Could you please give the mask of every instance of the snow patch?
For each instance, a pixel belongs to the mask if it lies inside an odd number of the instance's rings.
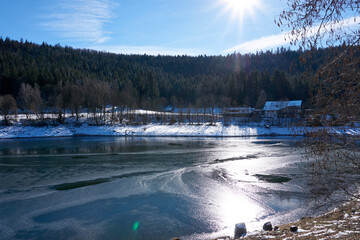
[[[224,125],[221,122],[216,124],[202,124],[198,125],[184,124],[167,125],[159,124],[152,124],[136,126],[126,125],[105,125],[95,126],[84,124],[77,126],[70,124],[66,124],[58,126],[44,126],[42,127],[26,126],[19,124],[11,126],[0,126],[0,138],[17,138],[40,137],[59,137],[83,135],[90,136],[176,136],[213,137],[239,137],[258,136],[275,135],[279,136],[284,135],[291,135],[291,130],[286,127],[273,127],[269,128],[252,126]]]

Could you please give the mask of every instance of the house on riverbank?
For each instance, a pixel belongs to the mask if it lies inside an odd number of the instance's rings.
[[[267,101],[263,109],[263,118],[266,119],[279,119],[277,118],[286,119],[300,120],[302,113],[301,105],[302,107],[302,100],[297,100],[295,101]]]
[[[297,121],[301,119],[302,113],[302,100],[298,100],[294,101],[267,101],[262,109],[257,109],[249,107],[225,108],[223,113],[224,119],[230,119],[240,122],[260,122],[264,120],[275,124],[291,122]]]

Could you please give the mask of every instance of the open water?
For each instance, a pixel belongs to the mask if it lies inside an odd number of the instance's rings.
[[[275,224],[297,219],[305,214],[309,208],[309,200],[305,182],[308,176],[303,169],[302,151],[295,147],[291,138],[155,138],[77,137],[73,138],[56,138],[0,140],[0,239],[169,239],[174,236],[183,239],[205,239],[223,235],[233,235],[235,223],[245,222],[249,231],[260,229],[265,222],[270,220]]]

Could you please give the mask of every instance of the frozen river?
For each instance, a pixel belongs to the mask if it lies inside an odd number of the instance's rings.
[[[308,209],[308,196],[304,181],[308,177],[301,168],[302,162],[302,152],[293,146],[291,138],[135,138],[113,137],[78,137],[74,138],[56,138],[0,140],[0,235],[2,239],[169,239],[174,236],[183,239],[204,239],[224,235],[233,235],[234,225],[239,222],[246,222],[249,231],[260,229],[265,222],[270,220],[275,224],[297,219],[305,214]]]

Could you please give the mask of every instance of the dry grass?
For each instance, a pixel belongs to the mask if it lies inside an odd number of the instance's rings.
[[[266,232],[262,231],[246,237],[243,239],[251,240],[274,239],[285,240],[296,239],[303,240],[336,239],[360,240],[360,202],[355,200],[354,200],[324,215],[312,218],[305,218],[293,223],[283,225],[276,231]],[[296,233],[292,233],[289,227],[294,225],[300,229]]]
[[[292,223],[281,225],[277,231],[261,231],[250,234],[240,240],[262,240],[266,239],[287,240],[320,240],[337,239],[356,240],[360,240],[360,200],[354,200],[326,214],[316,217],[307,217]],[[298,226],[298,231],[294,233],[290,231],[290,226]],[[214,239],[215,240],[229,240],[234,238],[226,237]]]

